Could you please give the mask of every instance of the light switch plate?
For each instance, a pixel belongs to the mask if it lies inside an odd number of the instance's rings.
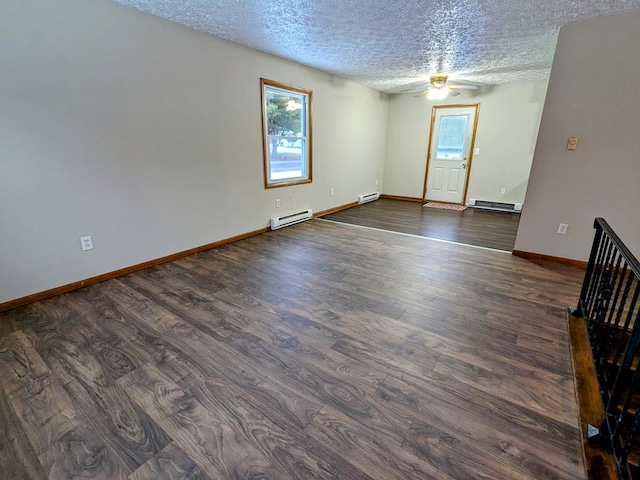
[[[576,150],[578,142],[578,137],[569,137],[567,145],[567,150]]]

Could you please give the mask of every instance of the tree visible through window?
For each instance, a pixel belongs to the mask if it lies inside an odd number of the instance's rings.
[[[312,91],[264,79],[261,79],[262,97],[265,187],[269,188],[311,182],[311,99]]]

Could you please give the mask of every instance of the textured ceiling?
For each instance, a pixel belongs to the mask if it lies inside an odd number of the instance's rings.
[[[429,75],[439,73],[447,74],[456,82],[487,85],[548,79],[559,28],[566,23],[606,15],[640,10],[640,0],[339,0],[115,0],[120,3],[228,40],[339,76],[387,93],[414,92],[425,89]]]

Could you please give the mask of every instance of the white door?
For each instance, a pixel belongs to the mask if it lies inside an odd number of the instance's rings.
[[[424,200],[461,204],[465,201],[468,174],[469,174],[477,120],[478,104],[469,106],[433,106],[429,149],[428,149],[427,172],[425,181]]]

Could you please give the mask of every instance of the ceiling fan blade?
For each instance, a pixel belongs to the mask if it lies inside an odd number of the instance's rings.
[[[421,92],[416,95],[415,96],[415,97],[419,97],[428,94],[432,89],[431,87]]]
[[[449,95],[452,96],[456,96],[460,95],[460,92],[459,92],[455,90],[451,90],[449,86]]]
[[[478,89],[478,86],[474,85],[446,85],[451,89],[464,89],[473,90]]]

